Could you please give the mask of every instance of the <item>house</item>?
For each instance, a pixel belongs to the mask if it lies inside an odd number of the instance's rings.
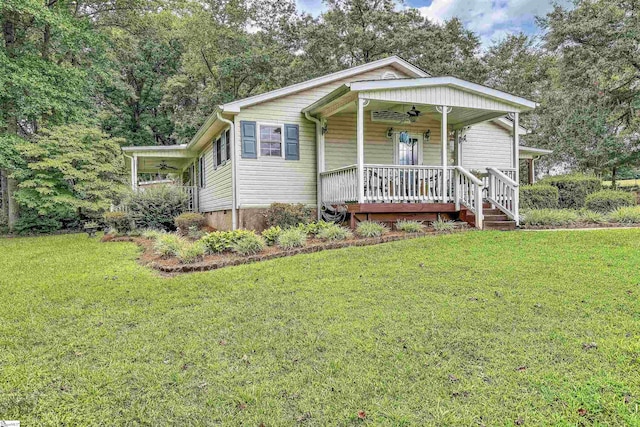
[[[545,152],[520,147],[519,139],[526,131],[519,124],[519,114],[537,107],[532,101],[454,77],[434,77],[404,60],[394,56],[219,106],[188,144],[170,146],[122,147],[130,168],[132,186],[136,190],[138,174],[175,172],[190,195],[191,209],[205,214],[209,225],[219,229],[264,228],[263,210],[273,202],[302,203],[316,207],[319,216],[346,209],[350,212],[352,224],[365,219],[388,221],[399,218],[433,220],[439,217],[460,218],[479,228],[513,228],[518,222],[519,160],[522,152],[532,160]]]

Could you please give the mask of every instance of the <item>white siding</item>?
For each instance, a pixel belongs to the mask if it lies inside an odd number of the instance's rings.
[[[407,77],[393,67],[388,66],[309,90],[243,109],[235,118],[237,163],[239,203],[242,207],[265,206],[275,202],[316,204],[316,156],[315,123],[306,120],[300,111],[346,82],[361,80],[381,79],[385,72],[392,71],[401,77]],[[242,120],[283,124],[298,124],[300,132],[300,160],[296,161],[273,158],[243,159],[241,155],[241,142],[240,124]]]
[[[213,143],[208,141],[203,152],[205,159],[205,178],[206,182],[205,187],[199,190],[199,208],[201,212],[208,212],[231,209],[232,205],[231,165],[232,164],[228,161],[214,169],[213,160]]]
[[[468,170],[483,170],[487,167],[508,168],[512,168],[512,153],[513,141],[509,131],[500,126],[490,122],[485,122],[472,126],[466,134],[466,142],[463,142],[461,151],[462,159],[462,166]]]

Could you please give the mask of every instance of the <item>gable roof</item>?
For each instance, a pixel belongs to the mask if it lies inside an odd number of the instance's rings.
[[[391,66],[413,77],[429,77],[429,74],[398,56],[391,56],[386,58],[350,68],[305,81],[268,92],[228,103],[221,106],[222,110],[229,113],[238,113],[241,108],[257,104],[284,96],[299,92],[366,72],[387,66]]]

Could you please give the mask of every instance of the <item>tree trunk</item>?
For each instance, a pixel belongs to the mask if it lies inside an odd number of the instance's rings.
[[[611,182],[612,182],[611,187],[612,189],[616,189],[617,184],[616,181],[617,167],[613,167],[612,169],[612,173]]]

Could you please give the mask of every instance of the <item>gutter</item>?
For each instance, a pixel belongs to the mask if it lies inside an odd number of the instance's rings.
[[[238,197],[237,193],[236,172],[236,153],[235,124],[230,120],[223,118],[221,114],[223,110],[222,105],[216,109],[216,115],[217,119],[226,124],[230,125],[230,135],[231,141],[230,145],[231,151],[231,170],[232,192],[232,230],[237,230],[237,201]]]
[[[308,111],[304,111],[305,118],[310,121],[315,123],[316,127],[316,148],[317,170],[317,179],[316,177],[317,185],[316,193],[317,205],[317,219],[321,220],[321,211],[322,205],[321,196],[322,188],[320,175],[324,168],[324,135],[322,135],[322,124],[320,120],[310,115]]]

